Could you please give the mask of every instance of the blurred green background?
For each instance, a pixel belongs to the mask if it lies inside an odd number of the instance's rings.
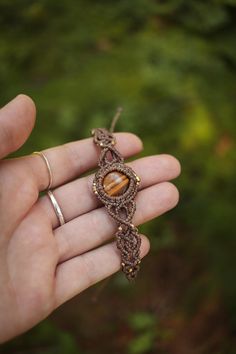
[[[98,284],[64,305],[46,320],[26,334],[0,347],[2,353],[14,353],[123,354],[236,354],[236,215],[236,151],[235,147],[236,119],[236,0],[135,0],[108,1],[76,0],[52,1],[0,0],[0,104],[2,105],[19,93],[30,94],[37,106],[37,124],[31,137],[19,154],[27,153],[89,136],[91,128],[109,125],[117,106],[122,105],[124,110],[116,130],[135,132],[144,140],[144,155],[163,153],[174,154],[182,163],[182,174],[175,182],[180,191],[180,203],[174,210],[141,227],[141,231],[150,236],[151,252],[143,262],[142,270],[134,287],[128,284],[122,274],[115,275],[107,282]]]

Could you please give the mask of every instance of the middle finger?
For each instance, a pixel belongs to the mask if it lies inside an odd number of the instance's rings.
[[[71,220],[100,206],[101,206],[101,202],[97,198],[92,191],[92,181],[95,175],[90,175],[66,184],[54,190],[54,195],[60,206],[66,222]],[[180,172],[180,165],[177,159],[169,155],[162,154],[164,155],[158,155],[141,158],[131,162],[128,165],[134,169],[134,170],[141,179],[140,189],[142,189],[161,182],[170,180],[178,176]],[[37,208],[45,210],[51,221],[53,229],[59,226],[59,222],[48,196],[42,196],[36,205]]]

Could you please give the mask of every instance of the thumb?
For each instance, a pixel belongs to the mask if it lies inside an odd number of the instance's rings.
[[[6,105],[0,109],[0,158],[6,157],[10,153],[15,151],[21,147],[25,142],[29,136],[33,128],[35,122],[36,110],[35,105],[32,99],[28,96],[21,94],[16,97]]]

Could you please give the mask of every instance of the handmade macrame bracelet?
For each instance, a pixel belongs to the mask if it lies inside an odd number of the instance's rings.
[[[121,267],[128,280],[133,280],[136,276],[140,267],[140,251],[141,239],[137,229],[132,223],[132,219],[136,209],[135,199],[140,181],[140,179],[130,167],[124,164],[124,159],[114,146],[116,143],[115,137],[112,133],[121,110],[119,110],[114,118],[110,131],[104,128],[93,129],[92,134],[94,138],[94,143],[101,147],[101,154],[98,163],[99,169],[95,175],[93,183],[93,190],[96,195],[104,204],[108,212],[118,224],[118,229],[116,233],[116,243],[121,255]]]

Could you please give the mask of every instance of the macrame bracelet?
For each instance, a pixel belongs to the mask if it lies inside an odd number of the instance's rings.
[[[121,267],[128,280],[133,280],[136,276],[140,267],[140,251],[141,239],[137,229],[132,223],[132,219],[136,209],[135,199],[140,181],[140,179],[130,167],[124,164],[124,159],[114,146],[116,142],[115,138],[112,133],[115,123],[118,118],[120,110],[114,118],[110,131],[103,128],[93,129],[92,134],[94,138],[94,143],[101,147],[101,154],[98,163],[99,169],[95,175],[93,183],[93,190],[96,195],[104,204],[108,212],[118,224],[118,228],[116,234],[116,243],[121,255]]]

